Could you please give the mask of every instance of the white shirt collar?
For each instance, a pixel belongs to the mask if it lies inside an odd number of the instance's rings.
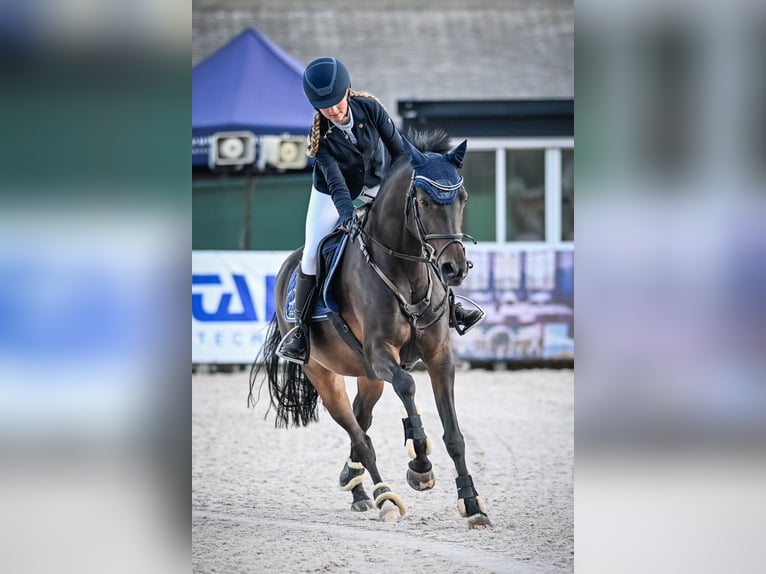
[[[345,124],[339,124],[332,120],[331,121],[335,126],[345,131],[349,132],[353,126],[353,116],[352,111],[350,105],[348,108],[348,115],[349,121]]]

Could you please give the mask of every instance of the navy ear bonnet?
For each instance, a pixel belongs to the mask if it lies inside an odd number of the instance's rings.
[[[414,170],[413,185],[421,188],[438,204],[444,205],[453,203],[464,182],[457,169],[461,167],[467,144],[465,140],[454,149],[445,155],[432,152],[422,153],[411,144],[404,136],[405,147],[409,153]]]
[[[459,190],[463,183],[463,179],[459,174],[455,166],[448,162],[443,155],[431,152],[425,154],[429,161],[424,166],[415,169],[414,185],[424,189],[437,204],[451,204],[455,199]]]

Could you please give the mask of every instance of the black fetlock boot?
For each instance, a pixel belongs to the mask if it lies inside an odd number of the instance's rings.
[[[308,339],[309,335],[308,318],[312,312],[314,297],[316,290],[316,275],[305,275],[299,268],[297,277],[295,307],[295,313],[297,324],[284,338],[277,352],[279,356],[287,360],[304,364],[308,363]],[[292,334],[292,338],[286,342],[290,334]]]
[[[486,313],[479,309],[467,309],[459,302],[454,302],[454,294],[449,297],[450,307],[450,326],[456,329],[459,335],[463,335],[471,329],[483,319]]]

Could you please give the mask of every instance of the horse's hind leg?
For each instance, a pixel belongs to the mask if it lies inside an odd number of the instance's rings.
[[[375,405],[381,397],[385,383],[381,380],[371,380],[365,377],[357,377],[357,394],[353,403],[353,411],[360,428],[366,433],[370,428],[372,421],[372,412]],[[373,509],[374,505],[364,488],[362,482],[364,478],[364,468],[358,461],[354,461],[350,455],[341,472],[339,482],[342,490],[351,490],[353,496],[352,511],[364,511]]]
[[[325,406],[332,417],[348,434],[351,441],[351,454],[350,458],[352,462],[360,463],[368,470],[375,485],[374,490],[375,504],[381,511],[380,518],[387,521],[395,520],[406,513],[406,508],[400,497],[394,493],[390,489],[383,481],[377,468],[375,452],[371,440],[359,424],[350,403],[343,378],[319,366],[311,361],[304,369],[317,390]],[[392,507],[384,506],[386,500],[396,505]]]

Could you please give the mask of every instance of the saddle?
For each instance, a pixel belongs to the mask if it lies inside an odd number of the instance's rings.
[[[342,317],[332,289],[333,279],[338,270],[349,241],[349,235],[343,228],[338,227],[321,241],[318,250],[318,262],[317,283],[319,291],[314,304],[309,322],[316,323],[330,320],[344,342],[361,358],[367,377],[372,379],[376,378],[364,357],[362,344],[356,337]],[[298,265],[291,274],[288,284],[287,293],[283,314],[286,321],[293,324],[297,322],[295,310],[295,302]],[[363,207],[362,218],[366,217],[367,211]]]
[[[330,319],[330,313],[339,314],[339,309],[331,289],[332,279],[340,264],[349,237],[342,229],[337,228],[320,242],[318,249],[318,256],[319,267],[317,277],[317,284],[319,288],[319,293],[315,300],[314,307],[310,316],[310,323],[326,321]],[[283,315],[286,321],[290,323],[297,323],[295,308],[295,302],[298,266],[292,272],[288,285],[287,293]]]

